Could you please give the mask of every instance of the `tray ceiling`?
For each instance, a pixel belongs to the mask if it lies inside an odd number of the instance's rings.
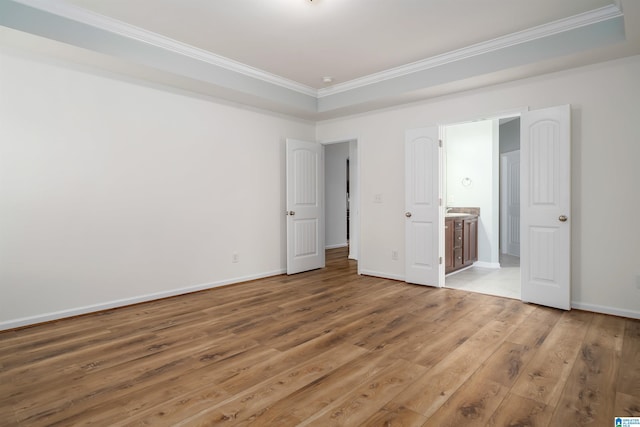
[[[21,35],[4,30],[6,44],[15,44],[49,52],[56,52],[70,60],[89,63],[146,80],[310,119],[323,119],[416,100],[485,85],[640,53],[638,1],[628,0],[614,3],[608,0],[546,0],[532,1],[462,0],[458,1],[390,0],[373,3],[369,0],[218,0],[70,0],[64,1],[8,0],[0,4],[0,25],[20,31]],[[323,83],[325,75],[334,78],[331,84]]]

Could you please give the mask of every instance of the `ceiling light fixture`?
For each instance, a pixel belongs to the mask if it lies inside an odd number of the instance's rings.
[[[327,84],[332,83],[333,81],[333,77],[327,76],[326,76],[322,78],[322,81]],[[313,0],[309,0],[311,1]]]

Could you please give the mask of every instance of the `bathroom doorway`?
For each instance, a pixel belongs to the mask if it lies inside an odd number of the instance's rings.
[[[466,123],[444,126],[444,151],[443,155],[444,171],[443,191],[446,211],[463,211],[470,208],[478,208],[477,260],[471,266],[451,272],[444,277],[446,287],[517,299],[521,298],[519,245],[519,157],[512,152],[518,152],[520,140],[520,120],[518,116],[500,119],[480,120]]]

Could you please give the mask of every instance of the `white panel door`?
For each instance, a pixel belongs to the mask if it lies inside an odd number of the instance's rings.
[[[501,248],[503,253],[519,257],[520,255],[520,150],[501,154],[501,210]]]
[[[324,153],[322,144],[286,139],[286,174],[287,256],[287,275],[325,267],[324,199]]]
[[[570,308],[571,224],[570,205],[570,105],[531,111],[523,114],[521,120],[521,279],[523,301],[569,310]]]
[[[408,130],[405,136],[405,206],[405,282],[423,285],[442,286],[444,279],[444,265],[439,262],[441,256],[444,252],[443,244],[444,224],[439,201],[441,196],[440,181],[441,151],[439,144],[439,127]]]

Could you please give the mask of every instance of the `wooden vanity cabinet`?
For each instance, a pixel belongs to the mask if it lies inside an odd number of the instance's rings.
[[[477,247],[478,223],[478,217],[471,217],[464,220],[464,235],[463,239],[464,243],[463,250],[463,263],[465,266],[470,265],[474,262],[478,260]]]
[[[454,270],[460,268],[464,265],[463,256],[463,220],[454,220],[454,227],[453,250],[453,266]]]
[[[451,219],[445,219],[445,270],[447,273],[453,270],[453,249],[454,221]]]
[[[445,218],[445,272],[448,273],[472,265],[477,259],[477,245],[478,217],[473,215],[463,217]]]

